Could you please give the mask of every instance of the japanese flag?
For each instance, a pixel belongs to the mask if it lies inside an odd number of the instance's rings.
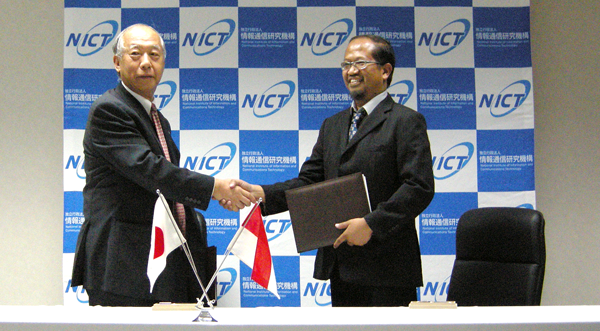
[[[152,293],[156,280],[163,271],[166,265],[167,256],[174,250],[185,243],[185,239],[177,225],[172,222],[170,217],[171,211],[163,204],[160,195],[155,204],[152,229],[151,244],[147,269],[147,274],[150,281],[150,293]]]

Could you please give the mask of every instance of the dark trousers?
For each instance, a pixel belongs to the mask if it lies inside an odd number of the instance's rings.
[[[139,307],[150,307],[154,305],[158,301],[145,299],[129,297],[116,294],[99,290],[88,290],[89,304],[91,306],[111,306],[116,307],[116,306]]]
[[[408,306],[411,301],[417,301],[417,294],[415,286],[407,288],[403,287],[379,286],[368,286],[346,282],[340,279],[338,270],[334,271],[330,280],[331,287],[332,305],[334,307],[382,307]]]

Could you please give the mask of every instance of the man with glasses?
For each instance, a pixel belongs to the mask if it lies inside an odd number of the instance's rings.
[[[334,115],[323,122],[311,156],[303,165],[297,178],[271,185],[253,185],[252,192],[256,198],[262,197],[264,202],[263,211],[266,215],[288,210],[285,195],[286,190],[358,172],[366,176],[369,195],[373,211],[362,218],[351,219],[336,226],[340,229],[345,229],[333,246],[318,249],[315,263],[314,278],[324,280],[331,279],[332,306],[404,306],[417,299],[416,288],[423,285],[420,252],[414,219],[430,204],[434,194],[434,183],[431,154],[425,119],[421,114],[395,102],[386,90],[390,85],[395,64],[395,55],[392,47],[385,39],[372,35],[359,35],[350,40],[341,66],[343,79],[354,101],[351,107]]]

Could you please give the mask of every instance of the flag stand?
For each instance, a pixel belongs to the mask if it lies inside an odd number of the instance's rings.
[[[215,308],[211,305],[210,307],[204,307],[204,306],[203,302],[201,307],[196,306],[197,309],[200,309],[200,314],[192,321],[195,322],[216,322],[218,321],[214,319],[210,313],[210,309],[211,310]]]
[[[239,238],[243,230],[254,213],[262,201],[262,198],[259,198],[242,224],[236,233],[234,237],[228,246],[222,261],[218,268],[215,271],[207,287],[204,286],[199,276],[188,245],[187,242],[179,229],[178,225],[173,216],[166,200],[159,189],[157,193],[167,211],[173,227],[175,228],[186,256],[192,268],[198,282],[203,292],[202,296],[197,300],[198,302],[194,307],[200,311],[199,315],[192,322],[217,322],[217,320],[212,317],[210,311],[214,309],[214,305],[216,298],[211,300],[208,295],[207,290],[211,287],[223,265],[227,257],[233,250],[235,244]],[[205,297],[208,307],[205,306],[204,299]]]
[[[246,225],[248,221],[262,201],[262,198],[259,198],[256,204],[252,208],[250,212],[238,230],[228,246],[223,258],[219,266],[215,271],[208,284],[206,288],[210,288],[216,278],[218,273],[221,269],[227,257],[231,252],[241,233],[240,229],[243,229]],[[201,311],[197,318],[193,322],[218,322],[210,315],[210,310],[214,309],[213,302],[214,304],[214,299],[209,301],[208,295],[206,291],[203,286],[203,294],[201,298],[197,299],[199,301],[195,307]],[[205,307],[203,299],[206,297],[209,307]]]
[[[207,289],[211,286],[213,281],[212,278],[208,287],[204,286],[199,276],[188,245],[175,220],[172,214],[169,205],[159,189],[157,192],[168,214],[172,224],[175,229],[182,244],[182,247],[189,262],[192,268],[196,278],[203,292],[202,296],[195,307],[201,311],[198,317],[192,321],[197,322],[218,322],[210,315],[210,310],[214,309],[214,305],[215,299],[210,300],[207,293]],[[205,296],[209,307],[204,307],[204,302],[202,301]],[[216,275],[220,268],[215,271],[213,279],[217,276]]]

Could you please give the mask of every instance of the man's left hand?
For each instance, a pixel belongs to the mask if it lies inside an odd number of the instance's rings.
[[[347,229],[338,237],[333,246],[335,248],[339,247],[343,242],[347,242],[348,245],[352,246],[356,245],[361,246],[365,245],[370,239],[372,234],[372,230],[371,229],[364,218],[356,218],[334,225],[339,229]]]

